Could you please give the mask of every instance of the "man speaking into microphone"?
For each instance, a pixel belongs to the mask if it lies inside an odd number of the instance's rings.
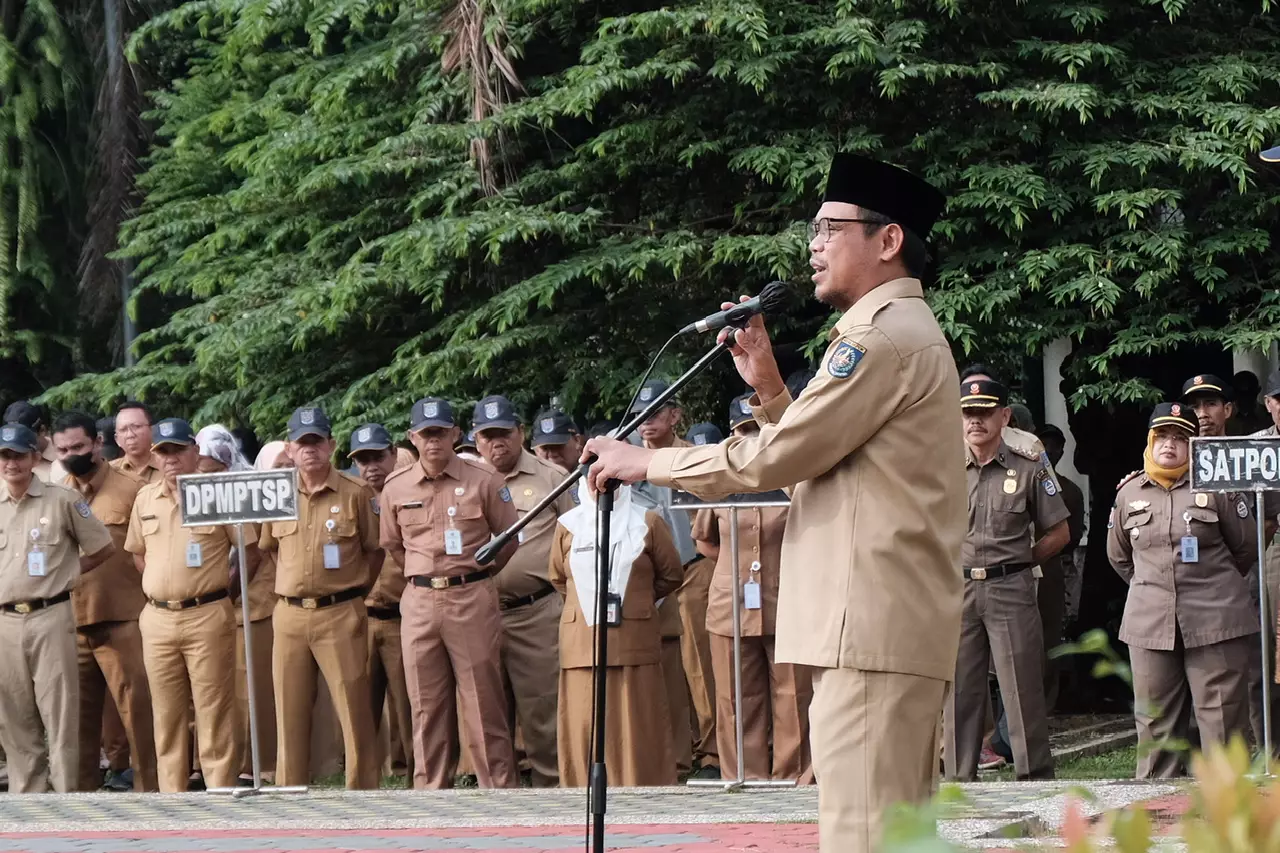
[[[731,349],[739,374],[756,392],[750,402],[761,431],[713,446],[650,450],[599,437],[587,443],[582,461],[598,457],[588,476],[595,490],[611,479],[629,483],[644,480],[711,498],[795,486],[783,544],[776,641],[777,660],[815,668],[810,741],[819,790],[820,849],[829,853],[869,853],[879,846],[885,810],[896,803],[925,801],[937,783],[937,732],[947,686],[955,671],[962,600],[961,547],[967,524],[964,448],[959,418],[959,380],[948,344],[924,298],[920,280],[927,258],[924,240],[944,207],[945,197],[928,183],[896,167],[851,155],[835,156],[822,205],[811,225],[810,257],[816,298],[841,312],[819,373],[794,402],[783,383],[760,315],[734,334]]]

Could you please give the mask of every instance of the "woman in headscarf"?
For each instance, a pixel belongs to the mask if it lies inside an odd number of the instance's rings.
[[[617,625],[609,629],[607,665],[606,754],[610,783],[625,786],[667,785],[676,783],[675,757],[672,752],[656,603],[680,588],[684,571],[670,532],[660,516],[633,503],[630,486],[622,486],[616,492],[611,523],[611,573],[609,592],[619,611]],[[561,668],[558,717],[558,748],[561,785],[580,788],[588,784],[592,745],[593,667],[597,585],[595,571],[596,505],[583,480],[580,486],[581,505],[560,517],[549,561],[549,580],[566,598],[560,625]]]
[[[1107,551],[1110,562],[1129,586],[1119,638],[1129,645],[1135,700],[1135,717],[1139,742],[1137,778],[1172,777],[1183,771],[1181,753],[1149,748],[1165,738],[1185,739],[1193,711],[1203,744],[1226,742],[1235,734],[1249,735],[1250,723],[1248,687],[1250,652],[1260,626],[1245,577],[1253,563],[1253,529],[1247,506],[1241,498],[1220,493],[1192,493],[1188,475],[1190,438],[1198,433],[1198,421],[1190,408],[1174,402],[1157,405],[1150,420],[1143,473],[1120,488],[1108,527]]]

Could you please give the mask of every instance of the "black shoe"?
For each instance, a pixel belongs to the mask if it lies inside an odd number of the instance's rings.
[[[133,770],[130,768],[120,772],[109,770],[107,771],[103,785],[102,790],[114,792],[129,792],[134,790],[134,777]]]
[[[237,787],[248,788],[252,788],[254,783],[252,775],[246,775],[242,774],[237,779]]]
[[[206,791],[206,784],[202,772],[195,772],[190,775],[187,790],[190,792]]]
[[[713,765],[702,766],[689,776],[690,779],[704,780],[718,780],[722,779],[720,768]]]

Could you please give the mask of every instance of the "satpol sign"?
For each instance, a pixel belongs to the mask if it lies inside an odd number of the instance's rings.
[[[1190,444],[1190,477],[1193,491],[1224,492],[1280,491],[1280,438],[1214,437],[1194,437]]]
[[[293,520],[298,517],[296,468],[262,471],[234,472],[188,475],[177,478],[177,485],[181,498],[181,509],[184,527]]]

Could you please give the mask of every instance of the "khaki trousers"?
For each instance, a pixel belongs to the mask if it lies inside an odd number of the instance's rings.
[[[453,743],[458,731],[460,711],[467,746],[479,787],[517,787],[518,778],[502,677],[501,658],[503,632],[496,588],[491,579],[444,589],[427,589],[410,584],[403,593],[401,629],[406,681],[413,716],[414,788],[452,788],[455,764]]]
[[[380,782],[380,764],[376,751],[376,725],[373,717],[368,672],[368,617],[363,601],[355,599],[312,611],[277,601],[273,616],[273,681],[275,686],[277,715],[277,783],[281,785],[305,785],[310,782],[311,713],[317,699],[317,674],[323,676],[334,705],[345,748],[345,773],[347,789],[377,789]]]
[[[235,679],[235,625],[231,601],[224,600],[180,611],[162,610],[147,604],[139,619],[143,643],[144,659],[153,709],[159,788],[164,793],[186,792],[191,768],[189,718],[194,708],[201,771],[208,787],[234,787],[237,775]]]
[[[379,727],[378,748],[379,764],[389,775],[396,752],[391,742],[399,746],[407,768],[406,785],[411,786],[414,773],[413,750],[412,714],[406,685],[402,641],[401,620],[369,618],[368,623],[368,656],[371,691],[371,712]]]
[[[713,665],[710,636],[706,626],[709,592],[716,561],[705,557],[692,563],[685,569],[685,579],[678,596],[680,616],[682,625],[681,642],[681,654],[694,716],[691,722],[693,726],[692,758],[704,766],[720,766],[717,732],[716,672]]]
[[[688,773],[692,769],[693,749],[689,686],[684,672],[680,637],[662,637],[661,666],[666,689],[672,736],[672,753],[676,761],[677,774]]]
[[[79,686],[74,613],[71,603],[63,602],[26,615],[0,613],[0,721],[0,740],[7,758],[10,793],[45,793],[51,788],[60,794],[75,791],[77,778],[79,727]]]
[[[927,801],[936,787],[938,720],[947,687],[947,682],[906,674],[848,669],[814,669],[810,716],[812,752],[819,793],[819,849],[825,853],[871,853],[879,848],[886,810],[899,803],[918,804]]]
[[[774,636],[742,638],[742,690],[745,780],[799,780],[810,768],[808,713],[812,698],[811,675],[807,667],[775,662]],[[736,719],[734,697],[733,638],[710,634],[709,638],[716,686],[719,750],[724,778],[737,778]],[[772,743],[772,767],[769,759]]]
[[[277,762],[277,724],[272,669],[273,643],[274,634],[270,617],[250,623],[249,629],[252,633],[253,657],[253,681],[255,692],[260,769],[263,774],[275,774]],[[253,771],[248,696],[248,678],[245,655],[245,625],[238,625],[236,631],[236,674],[235,681],[239,759],[238,763],[239,773],[250,777]]]
[[[101,623],[80,628],[76,633],[80,703],[79,708],[79,755],[78,786],[80,791],[95,791],[103,784],[99,762],[99,746],[107,736],[108,720],[114,717],[126,736],[125,757],[133,762],[135,792],[153,792],[158,790],[154,725],[151,699],[144,662],[142,636],[137,620]]]
[[[523,607],[501,612],[503,631],[502,656],[504,687],[510,695],[528,759],[532,769],[533,787],[556,787],[559,780],[557,753],[557,711],[560,675],[559,652],[559,626],[563,603],[560,595],[552,594]]]

